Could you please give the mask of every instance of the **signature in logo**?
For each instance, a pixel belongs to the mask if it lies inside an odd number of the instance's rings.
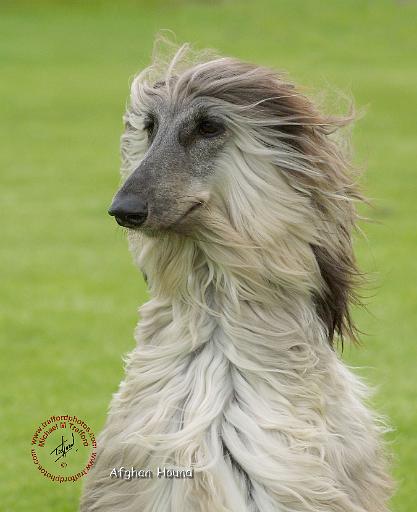
[[[68,442],[65,438],[64,440],[64,436],[61,436],[61,443],[54,449],[50,452],[50,455],[59,455],[57,459],[54,461],[56,462],[61,458],[66,456],[67,452],[69,452],[74,446],[75,442],[74,438],[74,434],[72,432],[72,443],[68,443]]]

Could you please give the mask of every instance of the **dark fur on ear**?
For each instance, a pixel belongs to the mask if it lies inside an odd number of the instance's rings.
[[[335,335],[339,335],[343,343],[345,336],[357,342],[357,329],[353,321],[350,309],[351,304],[360,304],[360,300],[355,291],[359,283],[360,275],[353,260],[342,255],[337,259],[332,255],[323,247],[313,245],[312,249],[315,255],[325,286],[321,294],[317,294],[313,297],[316,304],[318,314],[327,328],[329,343],[333,342]]]

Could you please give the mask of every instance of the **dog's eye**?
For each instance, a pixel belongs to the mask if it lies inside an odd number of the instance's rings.
[[[217,121],[208,119],[202,119],[198,125],[198,133],[202,136],[206,138],[212,138],[223,134],[225,129],[223,124]]]
[[[150,137],[151,137],[155,129],[155,121],[152,117],[148,117],[144,122],[144,129],[147,133],[149,138]]]

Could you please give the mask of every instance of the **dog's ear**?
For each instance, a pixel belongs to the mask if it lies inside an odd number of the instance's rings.
[[[330,344],[336,335],[357,340],[357,332],[349,307],[360,302],[356,293],[362,277],[357,267],[352,246],[352,235],[357,219],[355,204],[364,200],[357,186],[355,173],[351,166],[347,148],[346,139],[337,139],[334,134],[339,129],[349,124],[354,118],[353,114],[343,117],[333,117],[322,115],[310,99],[284,84],[278,82],[276,99],[264,103],[264,108],[270,108],[270,118],[275,111],[276,118],[285,120],[277,126],[278,137],[285,143],[282,150],[287,152],[297,167],[296,172],[283,163],[280,167],[292,187],[299,193],[308,198],[311,205],[311,221],[317,230],[317,242],[311,245],[322,278],[321,289],[314,297],[318,314],[327,329]]]

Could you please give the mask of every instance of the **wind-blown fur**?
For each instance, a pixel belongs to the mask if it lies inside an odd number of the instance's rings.
[[[138,265],[147,276],[151,300],[140,309],[141,320],[136,331],[137,347],[127,356],[126,375],[112,401],[107,422],[99,438],[97,462],[88,475],[81,506],[81,511],[172,512],[384,512],[392,486],[386,471],[381,434],[384,426],[365,404],[368,394],[366,386],[340,361],[331,343],[335,335],[349,337],[355,334],[349,310],[358,273],[352,249],[352,231],[356,223],[355,202],[361,198],[342,144],[332,134],[348,120],[326,117],[284,77],[266,69],[227,58],[208,58],[189,63],[189,49],[184,45],[167,65],[158,61],[134,80],[122,143],[123,175],[126,179],[137,167],[148,149],[143,127],[143,110],[152,95],[164,96],[177,110],[189,100],[202,97],[225,122],[232,136],[216,161],[216,172],[207,186],[210,193],[200,214],[187,232],[166,231],[157,235],[137,230],[128,230],[129,245]],[[112,469],[121,466],[155,470],[157,466],[194,468],[194,479],[143,479],[126,482],[109,476]]]

